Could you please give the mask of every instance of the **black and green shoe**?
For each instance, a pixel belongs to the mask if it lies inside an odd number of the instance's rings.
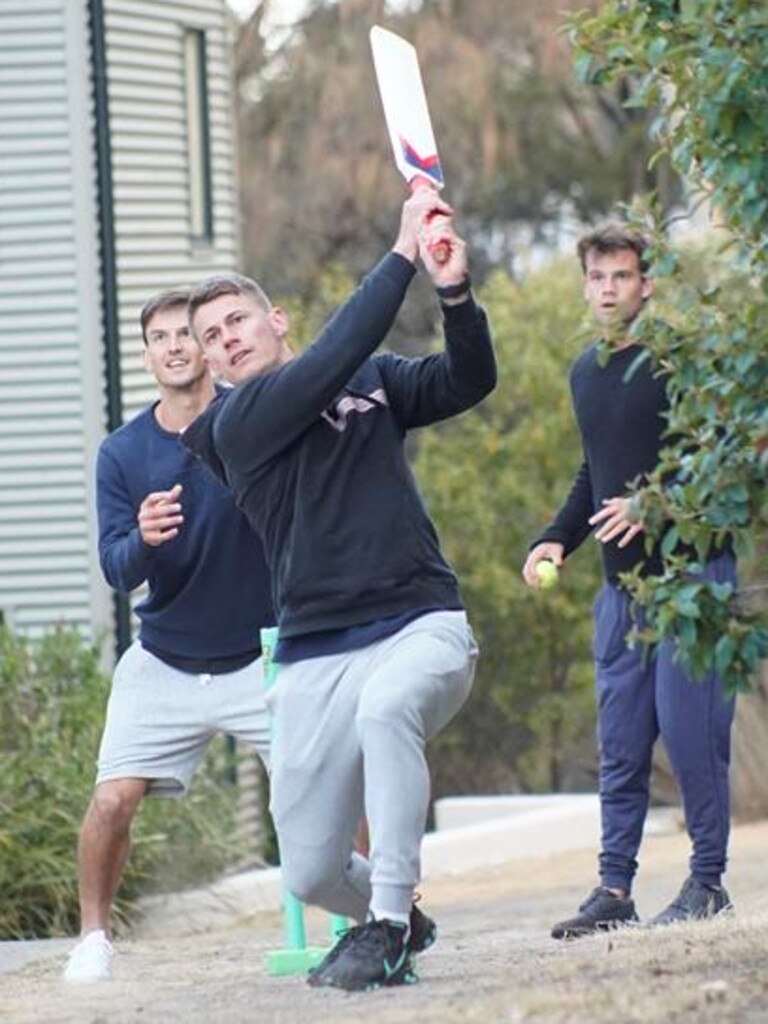
[[[408,940],[409,951],[413,954],[419,954],[430,948],[437,940],[437,927],[435,922],[420,910],[416,904],[419,898],[418,894],[414,900],[410,914],[410,934]]]
[[[403,924],[387,920],[374,920],[346,931],[320,964],[310,972],[307,981],[313,987],[335,987],[350,991],[372,990],[379,987],[413,983],[418,980],[412,966],[408,937],[409,929]]]

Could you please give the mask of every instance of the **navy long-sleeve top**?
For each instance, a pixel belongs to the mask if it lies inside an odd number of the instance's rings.
[[[657,465],[666,427],[669,404],[664,378],[659,375],[649,358],[632,368],[642,350],[636,343],[612,352],[606,365],[600,365],[596,343],[587,349],[575,360],[569,374],[573,406],[581,437],[584,459],[576,474],[569,494],[553,520],[535,542],[551,541],[563,543],[566,556],[577,548],[592,531],[588,519],[602,507],[603,500],[626,495],[631,484],[641,481]],[[644,573],[661,572],[661,560],[657,549],[649,557],[645,549],[645,536],[641,532],[624,548],[619,548],[615,540],[601,546],[604,574],[610,581],[642,562]]]
[[[495,386],[496,370],[485,313],[471,300],[444,310],[445,351],[417,360],[386,354],[372,355],[390,328],[415,271],[412,263],[392,252],[378,264],[305,352],[277,369],[252,377],[212,404],[185,432],[182,440],[232,487],[238,504],[263,539],[272,577],[281,637],[290,638],[326,630],[339,630],[417,609],[461,607],[456,577],[440,551],[436,533],[422,502],[403,450],[406,431],[459,413],[480,401]]]
[[[118,591],[128,593],[147,581],[148,596],[136,607],[142,645],[168,662],[194,672],[233,670],[259,655],[259,628],[274,623],[268,574],[261,543],[236,505],[230,492],[183,447],[177,434],[166,431],[157,423],[153,405],[107,437],[100,446],[97,463],[97,501],[100,563],[107,582]],[[180,499],[184,521],[177,537],[156,547],[143,543],[137,524],[138,509],[148,493],[168,490],[176,483],[183,485]]]

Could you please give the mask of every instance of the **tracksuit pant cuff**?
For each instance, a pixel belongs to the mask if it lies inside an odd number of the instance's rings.
[[[372,889],[371,906],[376,908],[379,913],[388,912],[400,915],[409,915],[413,902],[413,886],[408,885],[404,886],[373,882]]]

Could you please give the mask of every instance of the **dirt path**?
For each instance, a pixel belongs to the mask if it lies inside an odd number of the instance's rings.
[[[267,915],[200,935],[119,942],[113,983],[85,988],[65,987],[60,980],[61,960],[51,958],[0,978],[0,1021],[17,1024],[254,1024],[467,1024],[612,1024],[690,1021],[699,1024],[767,1024],[768,1015],[768,827],[767,823],[734,830],[728,885],[739,912],[731,919],[652,932],[639,929],[563,944],[548,938],[549,924],[572,911],[593,883],[594,855],[580,852],[538,860],[520,861],[481,874],[434,880],[423,887],[424,907],[438,919],[441,934],[437,946],[420,960],[421,983],[415,986],[356,995],[309,989],[302,978],[271,978],[265,972],[265,952],[280,945],[279,915]],[[687,841],[678,835],[647,839],[635,895],[641,915],[649,917],[673,898],[686,872]],[[310,925],[321,942],[325,918],[313,915]]]

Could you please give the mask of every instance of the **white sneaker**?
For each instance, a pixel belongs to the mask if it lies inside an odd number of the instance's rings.
[[[89,933],[76,945],[69,955],[63,976],[65,981],[73,983],[87,983],[110,980],[112,975],[113,946],[102,929]]]

